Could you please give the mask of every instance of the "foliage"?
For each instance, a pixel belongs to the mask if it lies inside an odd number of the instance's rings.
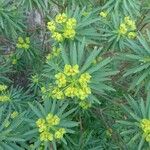
[[[141,97],[141,99],[137,101],[130,96],[127,96],[126,98],[131,108],[128,107],[123,105],[123,107],[127,113],[127,120],[117,121],[126,127],[126,131],[125,128],[123,132],[120,133],[124,136],[126,136],[130,137],[128,143],[127,141],[127,145],[136,145],[135,148],[137,149],[141,149],[145,147],[149,148],[148,147],[150,139],[149,138],[150,135],[149,126],[150,128],[149,123],[150,115],[149,110],[150,102],[149,95],[148,95],[145,103]],[[130,146],[131,148],[133,147],[131,146]]]
[[[54,0],[0,0],[0,150],[101,150],[126,149],[133,150],[148,150],[150,147],[150,31],[150,0]]]

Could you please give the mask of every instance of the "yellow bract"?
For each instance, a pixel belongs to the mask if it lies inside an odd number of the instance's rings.
[[[17,59],[15,57],[12,61],[13,66],[14,65],[17,64]]]
[[[102,11],[102,13],[101,11],[99,15],[104,18],[106,18],[108,14],[107,12]]]
[[[37,75],[32,75],[31,78],[32,78],[32,82],[36,84],[39,82],[39,79]]]
[[[0,102],[6,102],[10,100],[10,97],[6,95],[0,95]]]
[[[43,141],[53,141],[53,134],[52,134],[48,132],[42,132],[40,135],[40,140]]]
[[[52,50],[52,55],[56,57],[60,54],[61,50],[60,48],[53,47]]]
[[[77,97],[82,100],[83,100],[88,97],[89,94],[91,94],[91,89],[88,87],[84,87],[83,89],[79,89],[78,92]]]
[[[72,66],[67,64],[68,65],[65,65],[64,69],[64,73],[68,76],[73,76],[79,73],[79,66],[77,65]]]
[[[47,23],[47,28],[52,32],[54,32],[56,28],[56,25],[54,21],[51,21]]]
[[[7,89],[7,85],[1,84],[0,85],[0,92],[5,91]]]
[[[52,92],[52,97],[60,100],[64,98],[64,93],[57,87],[56,86]]]
[[[66,86],[66,81],[67,83],[66,78],[66,77],[63,73],[59,73],[55,75],[55,77],[57,80],[56,81],[56,85],[57,83],[58,87],[62,87]]]
[[[124,21],[128,27],[132,30],[135,30],[136,28],[135,21],[130,19],[129,15],[128,17],[127,15],[124,19]]]
[[[16,111],[15,111],[11,113],[11,118],[13,119],[17,117],[19,113]]]
[[[136,32],[129,32],[128,34],[128,38],[133,39],[137,36]]]
[[[147,142],[150,142],[150,120],[148,119],[142,119],[140,124],[142,129],[144,133],[144,136]]]
[[[64,128],[60,128],[57,132],[56,130],[54,137],[57,139],[62,139],[64,134],[66,133],[66,130]]]
[[[67,19],[67,15],[64,13],[60,14],[58,14],[55,18],[56,23],[61,23],[59,24],[64,23],[65,23]]]
[[[22,37],[18,37],[18,41],[16,45],[17,48],[29,49],[30,45],[29,46],[30,42],[30,38],[28,37],[27,36],[24,40]]]
[[[74,29],[65,29],[63,35],[65,38],[69,39],[73,39],[76,33]]]
[[[56,130],[55,127],[55,126],[59,125],[60,121],[60,118],[56,115],[51,114],[53,113],[49,113],[44,120],[44,118],[39,118],[36,122],[37,127],[39,128],[40,138],[41,141],[53,141],[55,135],[55,138],[60,139],[62,138],[64,133],[66,133],[64,128],[58,128],[58,131],[54,132]]]
[[[56,47],[53,47],[52,50],[52,52],[47,55],[46,58],[46,62],[47,62],[60,55],[61,49]]]
[[[69,18],[66,23],[66,28],[69,29],[74,29],[76,27],[77,23],[76,19],[74,18]]]
[[[126,34],[128,30],[126,24],[122,23],[121,25],[120,23],[119,32],[120,34],[125,35]]]
[[[63,36],[58,32],[54,32],[52,36],[52,39],[53,37],[56,41],[61,42],[63,41]]]
[[[47,131],[47,127],[45,119],[41,118],[37,120],[36,125],[38,126],[39,130],[39,132]]]
[[[87,109],[91,107],[91,103],[90,103],[86,100],[82,101],[79,103],[79,106],[83,108],[83,109]]]
[[[59,117],[55,115],[53,116],[52,114],[48,114],[48,117],[47,115],[46,120],[50,126],[57,125],[60,123],[60,118]]]
[[[92,76],[87,73],[85,73],[81,75],[79,79],[79,82],[82,87],[88,86],[87,85],[90,81],[91,77]]]
[[[68,87],[65,91],[65,96],[73,98],[73,97],[77,96],[78,90],[78,89],[72,86]]]

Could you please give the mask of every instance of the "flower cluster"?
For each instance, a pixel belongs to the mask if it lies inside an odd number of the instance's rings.
[[[136,25],[134,20],[133,20],[128,16],[127,15],[124,19],[124,22],[120,24],[119,30],[119,34],[125,36],[127,35],[128,38],[133,39],[136,37],[136,30],[135,32],[136,28]]]
[[[51,91],[50,93],[51,89],[51,85],[47,85],[49,86],[42,86],[41,89],[42,99],[46,99],[51,97]]]
[[[22,37],[18,37],[18,41],[16,45],[17,48],[28,49],[29,49],[30,45],[30,38],[28,37],[27,36],[24,40]]]
[[[34,84],[37,84],[39,81],[39,79],[38,75],[33,75],[32,74],[31,79]]]
[[[61,51],[61,49],[56,47],[53,47],[52,50],[53,51],[46,56],[46,60],[47,62],[54,58],[59,56]]]
[[[0,102],[6,102],[10,100],[10,97],[4,92],[7,90],[7,86],[6,85],[0,84]]]
[[[86,100],[82,101],[79,103],[79,106],[83,109],[87,109],[91,107],[91,103]]]
[[[150,57],[148,56],[147,56],[142,59],[140,59],[141,62],[146,63],[150,63]]]
[[[85,11],[82,12],[82,16],[88,16],[91,12],[93,8],[94,7],[90,4],[86,7]]]
[[[7,86],[2,84],[0,84],[0,92],[5,91],[7,88]]]
[[[63,128],[59,128],[58,126],[60,123],[60,118],[56,115],[54,115],[50,113],[45,117],[47,118],[41,118],[36,121],[36,124],[39,129],[40,136],[40,140],[43,141],[53,141],[54,137],[56,139],[62,139],[64,134],[66,133],[66,130]]]
[[[60,72],[55,75],[55,82],[57,86],[53,89],[52,93],[52,97],[58,99],[64,99],[66,97],[72,98],[76,97],[81,100],[85,100],[89,95],[90,93],[91,95],[91,90],[88,84],[89,84],[91,79],[91,75],[88,73],[79,74],[79,66],[77,65],[72,66],[67,64],[66,64],[64,68],[63,72]]]
[[[54,22],[54,20],[47,23],[47,28],[51,31],[52,35],[52,38],[58,42],[62,42],[65,39],[73,39],[75,36],[76,32],[75,30],[77,22],[75,18],[70,18],[64,13],[56,15],[55,20]]]
[[[11,118],[13,119],[17,117],[19,113],[17,111],[13,111],[11,114]]]
[[[147,142],[150,142],[150,120],[146,119],[142,119],[140,125],[141,123],[141,127],[144,133],[144,136]]]
[[[99,14],[101,17],[106,18],[108,14],[106,11],[101,11]]]

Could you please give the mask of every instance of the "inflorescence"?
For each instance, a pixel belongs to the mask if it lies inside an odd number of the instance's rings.
[[[74,39],[74,38],[76,34],[75,27],[76,29],[77,22],[75,18],[70,18],[64,13],[56,15],[55,20],[53,20],[47,23],[47,27],[51,32],[52,34],[52,38],[58,42],[62,42],[65,39]]]
[[[142,119],[140,124],[142,129],[144,133],[145,134],[143,134],[147,142],[150,142],[150,120],[148,119]]]
[[[60,122],[60,118],[56,115],[54,115],[51,113],[50,113],[45,117],[47,118],[39,118],[36,122],[37,127],[39,128],[40,138],[41,141],[53,141],[54,139],[58,139],[58,140],[63,138],[63,136],[66,132],[65,128],[60,128],[59,126]]]
[[[9,97],[7,93],[6,95],[6,91],[8,87],[6,85],[0,84],[0,102],[6,102],[10,100],[10,95]]]
[[[124,19],[124,21],[120,24],[119,29],[119,34],[125,36],[126,36],[131,39],[134,39],[136,36],[136,25],[134,20],[133,20],[128,16],[127,15]]]
[[[22,37],[18,37],[18,41],[16,45],[17,48],[28,49],[29,49],[30,45],[30,38],[28,37],[27,36],[24,40]]]
[[[86,99],[91,93],[91,87],[90,89],[89,84],[91,79],[91,75],[88,73],[79,74],[79,66],[77,64],[73,66],[66,64],[63,72],[60,72],[55,75],[55,82],[56,86],[55,87],[52,91],[52,97],[60,100],[65,98],[66,97],[72,98],[76,98],[80,100],[81,100],[79,105],[83,108],[86,109],[88,107],[90,107],[90,103],[88,103]]]
[[[53,47],[52,50],[53,51],[46,56],[46,60],[47,62],[53,59],[54,58],[58,57],[60,55],[61,49],[56,47]]]

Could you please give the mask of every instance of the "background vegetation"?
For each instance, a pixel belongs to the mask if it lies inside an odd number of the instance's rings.
[[[0,150],[101,150],[150,150],[150,30],[150,0],[41,0],[0,0]]]

